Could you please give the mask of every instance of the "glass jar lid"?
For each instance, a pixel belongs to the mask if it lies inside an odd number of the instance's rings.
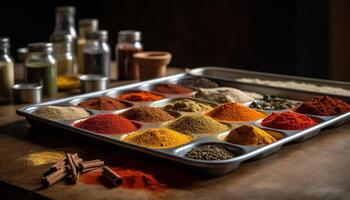
[[[140,41],[141,39],[141,32],[136,30],[122,30],[124,31],[119,31],[118,34],[118,41],[121,42],[129,42]]]
[[[86,39],[93,40],[107,40],[108,38],[108,31],[104,30],[100,30],[98,31],[88,32],[86,35]]]
[[[53,47],[52,43],[47,43],[41,42],[39,43],[31,43],[28,45],[29,51],[30,52],[45,52],[49,53],[53,51]]]

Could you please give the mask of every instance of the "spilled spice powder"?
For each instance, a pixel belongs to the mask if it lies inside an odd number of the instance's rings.
[[[110,168],[122,177],[123,181],[123,183],[118,188],[131,189],[147,190],[150,191],[159,192],[164,191],[167,187],[167,185],[159,182],[153,175],[138,170],[119,168]],[[80,179],[82,183],[89,184],[105,184],[102,174],[102,171],[91,171],[93,172],[86,173],[82,175]]]
[[[33,152],[20,159],[24,161],[30,166],[38,166],[53,163],[57,162],[65,158],[65,154],[63,152],[47,151],[44,151],[40,152]]]

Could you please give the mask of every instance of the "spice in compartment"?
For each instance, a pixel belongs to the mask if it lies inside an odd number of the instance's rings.
[[[179,85],[175,84],[165,83],[163,84],[159,84],[155,86],[154,91],[161,93],[170,94],[183,94],[195,92],[193,90],[184,86]]]
[[[206,89],[202,88],[198,89],[197,93],[195,95],[196,98],[198,98],[202,99],[219,103],[223,103],[234,102],[242,103],[254,100],[254,99],[258,99],[262,98],[262,95],[256,93],[243,91],[235,88],[223,87],[219,87],[221,88]]]
[[[46,107],[41,107],[34,111],[32,114],[43,118],[54,120],[73,120],[82,118],[90,116],[89,112],[82,108],[70,106],[44,106]]]
[[[319,96],[311,99],[307,101],[302,104],[297,108],[296,107],[296,112],[307,114],[318,115],[325,116],[329,116],[342,114],[350,111],[350,105],[346,102],[342,101],[342,100],[327,96]]]
[[[167,128],[149,128],[149,129],[138,131],[128,136],[124,139],[124,141],[136,144],[147,147],[154,148],[170,148],[182,145],[188,143],[192,140],[192,136],[187,135],[171,130]]]
[[[218,86],[219,85],[215,82],[209,79],[205,78],[193,78],[189,79],[186,79],[179,82],[179,84],[189,87],[194,88],[217,88]]]
[[[209,145],[205,145],[197,147],[194,148],[185,154],[186,157],[194,159],[203,160],[226,160],[235,157],[235,155],[234,153],[230,151],[222,145],[217,145],[211,144]]]
[[[218,122],[214,119],[210,117],[199,114],[194,114],[196,115],[186,115],[179,118],[167,125],[167,127],[171,129],[182,133],[189,134],[215,134],[223,132],[228,130],[229,126]]]
[[[100,114],[102,115],[97,115],[87,119],[74,124],[75,127],[102,134],[120,134],[132,132],[137,130],[138,128],[136,125],[129,120],[121,116],[113,114]]]
[[[271,95],[264,95],[262,99],[256,100],[252,102],[249,106],[251,108],[259,109],[264,110],[283,110],[290,109],[296,106],[298,104],[286,99]]]
[[[212,108],[210,105],[194,101],[195,100],[187,99],[180,99],[168,104],[163,108],[165,109],[177,111],[186,112],[199,112],[208,111],[212,109]]]
[[[78,105],[78,106],[90,109],[101,110],[116,110],[123,109],[128,107],[129,106],[125,103],[109,97],[105,97],[101,96],[103,97],[98,97],[89,99],[81,102]]]
[[[128,119],[137,121],[146,122],[152,123],[169,121],[175,119],[174,117],[167,112],[159,108],[146,106],[141,106],[143,107],[138,107],[132,108],[122,113],[121,115]]]
[[[270,144],[277,141],[277,139],[272,136],[269,131],[266,131],[252,125],[243,125],[231,131],[229,134],[225,139],[225,141],[235,144],[244,145],[254,146],[265,145]]]
[[[237,103],[228,103],[220,105],[219,106],[205,114],[217,120],[231,122],[237,122],[254,121],[262,118],[266,116],[264,113],[260,112]]]
[[[136,91],[132,92],[128,92],[123,94],[117,97],[120,99],[131,101],[141,101],[139,102],[148,101],[154,101],[164,99],[164,96],[159,95],[151,92],[145,91]]]
[[[273,113],[269,116],[262,120],[261,125],[272,128],[286,130],[302,130],[308,128],[317,124],[317,122],[313,119],[305,115],[289,111],[285,112],[279,113]]]

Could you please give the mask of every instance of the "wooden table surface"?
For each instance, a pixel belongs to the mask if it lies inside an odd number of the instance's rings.
[[[46,128],[32,127],[27,123],[25,119],[16,115],[15,110],[24,105],[0,105],[0,195],[6,199],[56,199],[176,199],[309,199],[349,199],[350,193],[350,123],[336,128],[322,130],[320,135],[301,143],[289,144],[285,146],[278,152],[266,158],[243,163],[238,169],[229,174],[219,177],[207,177],[188,170],[171,162],[165,160],[152,158],[132,151],[99,142],[65,131]],[[131,190],[115,188],[107,188],[102,185],[88,185],[81,183],[72,186],[61,183],[47,189],[39,189],[41,174],[51,165],[46,165],[35,167],[29,166],[21,160],[27,153],[46,150],[53,150],[79,153],[83,158],[90,159],[99,158],[105,160],[108,165],[115,166],[123,166],[138,169],[146,169],[165,181],[171,187],[163,192],[157,193],[138,190]],[[59,93],[60,97],[75,94],[74,93]],[[177,73],[180,69],[171,69],[169,73]],[[117,85],[122,83],[113,83]]]

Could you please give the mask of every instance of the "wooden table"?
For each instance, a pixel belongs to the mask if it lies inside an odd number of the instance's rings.
[[[168,199],[300,199],[348,199],[350,195],[350,122],[338,128],[322,130],[321,134],[316,137],[304,142],[284,146],[281,151],[264,159],[247,162],[231,173],[221,177],[207,177],[188,170],[171,162],[153,158],[131,151],[91,140],[87,138],[72,133],[59,130],[31,127],[24,118],[17,116],[15,112],[21,105],[1,105],[0,111],[0,198],[4,195],[9,199],[45,199],[49,198],[58,199]],[[48,165],[33,167],[27,165],[20,159],[32,151],[54,150],[69,152],[77,152],[87,159],[99,158],[105,160],[108,165],[118,166],[122,165],[127,167],[152,171],[157,177],[179,183],[160,193],[155,193],[144,191],[120,189],[116,188],[110,189],[102,185],[88,185],[81,183],[72,186],[60,183],[50,188],[39,190],[41,174],[47,169]],[[169,73],[177,73],[179,69],[171,69]],[[70,93],[62,93],[58,96],[72,95]]]

